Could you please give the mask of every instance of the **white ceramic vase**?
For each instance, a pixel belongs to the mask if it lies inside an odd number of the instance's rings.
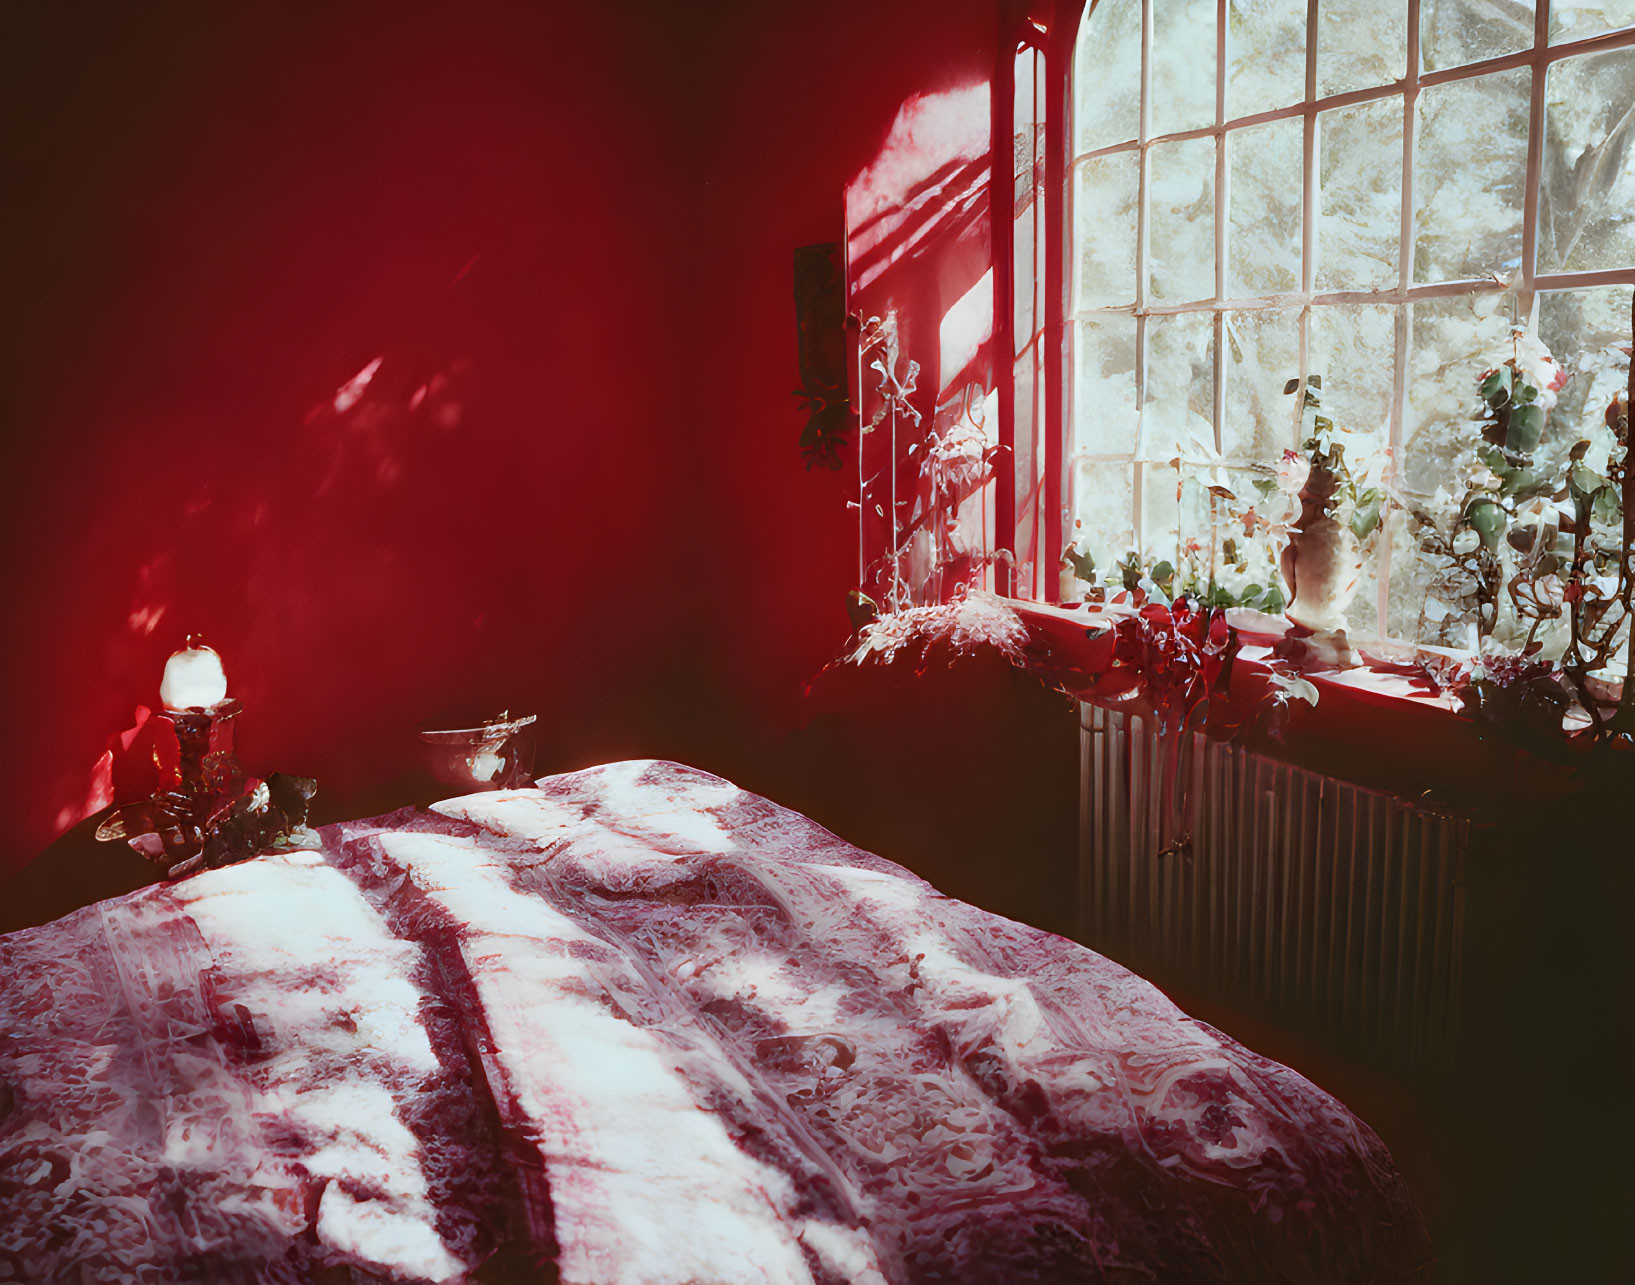
[[[1285,615],[1296,624],[1317,633],[1343,629],[1346,611],[1357,589],[1361,568],[1360,546],[1353,532],[1333,514],[1334,498],[1341,481],[1322,454],[1312,456],[1310,472],[1300,492],[1301,512],[1279,561],[1288,601]]]

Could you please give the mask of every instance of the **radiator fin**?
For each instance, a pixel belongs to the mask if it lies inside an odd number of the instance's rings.
[[[1082,710],[1080,912],[1082,940],[1166,984],[1318,1034],[1377,1065],[1434,1072],[1447,1067],[1457,1035],[1464,928],[1464,877],[1470,823],[1197,734],[1164,735],[1143,719],[1084,704]]]

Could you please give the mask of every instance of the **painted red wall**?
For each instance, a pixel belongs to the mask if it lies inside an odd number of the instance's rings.
[[[416,722],[457,706],[510,704],[542,714],[542,771],[638,753],[690,758],[868,832],[902,803],[831,768],[858,747],[852,733],[813,736],[803,685],[841,646],[855,557],[845,474],[805,473],[798,455],[791,261],[796,245],[841,237],[841,189],[878,147],[902,98],[989,74],[996,28],[993,0],[837,4],[8,6],[0,20],[6,270],[0,399],[12,492],[5,514],[7,643],[0,869],[16,869],[85,811],[94,764],[138,704],[153,705],[165,655],[196,629],[225,654],[248,768],[314,774],[328,817],[392,806],[414,788]],[[907,745],[927,717],[867,697],[857,734]],[[336,393],[378,356],[383,361],[354,406],[337,411]]]
[[[714,474],[742,480],[713,504],[713,626],[699,672],[714,674],[698,716],[726,732],[719,760],[738,780],[806,811],[849,838],[909,865],[955,896],[1064,932],[1073,928],[1077,766],[1077,716],[1067,701],[989,657],[948,668],[941,658],[923,678],[902,672],[828,671],[803,697],[804,682],[833,657],[844,631],[843,597],[856,581],[855,477],[848,472],[799,474],[794,439],[800,419],[791,415],[790,265],[793,246],[842,238],[843,186],[876,157],[904,98],[990,80],[1000,24],[996,0],[946,0],[937,4],[844,2],[748,6],[707,42],[711,148],[689,196],[706,215],[698,322],[710,343],[701,365],[727,431],[702,437]]]
[[[7,202],[6,431],[15,499],[8,511],[7,863],[28,856],[84,796],[90,766],[138,702],[153,704],[165,655],[195,628],[220,647],[245,710],[240,741],[247,766],[311,772],[329,801],[350,804],[401,776],[412,757],[412,724],[459,700],[524,704],[571,733],[577,754],[613,753],[638,739],[675,666],[655,637],[684,601],[694,452],[679,421],[686,358],[671,336],[686,307],[675,196],[687,124],[659,109],[676,88],[660,14],[598,6],[593,21],[545,6],[230,6],[7,9],[7,166],[23,199]],[[335,391],[380,355],[378,378],[348,415],[334,413]],[[415,390],[442,375],[449,387],[408,409]]]

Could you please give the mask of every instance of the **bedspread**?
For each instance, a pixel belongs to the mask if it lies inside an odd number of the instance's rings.
[[[320,849],[263,858],[88,907],[53,924],[0,938],[0,1281],[223,1281],[910,1282],[1286,1280],[1321,1282],[1412,1279],[1430,1257],[1422,1224],[1380,1141],[1329,1094],[1180,1012],[1151,985],[1091,951],[945,897],[902,868],[852,847],[804,817],[693,768],[629,761],[322,830]]]

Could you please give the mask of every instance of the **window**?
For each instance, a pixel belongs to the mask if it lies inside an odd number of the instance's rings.
[[[894,610],[943,601],[965,586],[988,587],[1000,580],[994,549],[1011,543],[997,538],[999,510],[995,326],[990,200],[994,100],[988,80],[931,93],[916,93],[902,104],[878,153],[846,189],[846,306],[855,324],[851,350],[857,421],[855,513],[858,525],[858,588],[879,606]]]
[[[1048,528],[1048,466],[1044,432],[1047,382],[1051,375],[1045,364],[1047,316],[1046,295],[1051,267],[1046,223],[1047,71],[1044,51],[1025,44],[1016,53],[1013,72],[1011,241],[1013,270],[1011,291],[1014,418],[1012,426],[1016,577],[1015,594],[1036,599],[1045,596],[1044,580],[1052,564],[1059,533]]]
[[[1447,563],[1426,555],[1426,513],[1447,505],[1468,451],[1477,377],[1514,349],[1513,325],[1544,342],[1571,376],[1556,402],[1541,456],[1558,465],[1581,439],[1606,456],[1605,406],[1627,377],[1631,285],[1635,283],[1635,0],[1100,0],[1087,6],[1072,55],[1069,202],[1067,532],[1103,575],[1132,549],[1149,568],[1166,561],[1243,599],[1277,584],[1274,547],[1249,539],[1253,504],[1285,450],[1300,448],[1306,430],[1289,381],[1316,387],[1360,489],[1398,498],[1364,540],[1361,579],[1344,617],[1352,638],[1389,637],[1468,644],[1475,635],[1459,602],[1441,603]]]

